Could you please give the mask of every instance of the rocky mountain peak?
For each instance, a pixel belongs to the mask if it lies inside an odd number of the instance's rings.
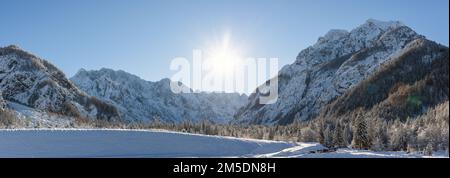
[[[370,19],[363,24],[348,32],[345,30],[331,30],[326,34],[318,39],[317,43],[301,51],[297,57],[296,64],[305,66],[306,67],[313,66],[320,63],[344,56],[364,48],[369,48],[375,46],[378,39],[384,34],[392,32],[401,27],[406,27],[403,23],[396,21],[382,21]]]
[[[367,20],[366,21],[366,22],[357,28],[362,28],[366,27],[373,28],[377,28],[381,29],[385,31],[390,28],[396,28],[401,26],[405,26],[402,22],[398,21],[384,21],[373,19],[372,18]]]

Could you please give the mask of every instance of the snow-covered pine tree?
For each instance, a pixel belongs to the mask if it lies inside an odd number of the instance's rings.
[[[327,125],[324,131],[323,132],[324,140],[322,144],[327,147],[332,147],[333,145],[333,135],[334,135],[330,125]]]
[[[361,149],[366,150],[370,148],[371,146],[367,130],[367,126],[365,118],[361,115],[363,114],[359,114],[357,118],[355,119],[354,124],[354,131],[352,144],[354,144],[352,146],[357,149]]]
[[[317,130],[319,144],[320,143],[324,145],[326,145],[325,142],[326,142],[325,139],[325,135],[324,133],[326,128],[325,126],[324,119],[322,118],[318,118],[317,122],[315,123],[315,127]]]
[[[341,148],[345,147],[346,145],[343,135],[343,128],[341,126],[340,122],[338,121],[334,130],[333,141],[333,143],[334,147]]]
[[[4,99],[3,100],[2,92],[0,92],[0,110],[2,110],[6,108],[6,103]]]
[[[302,128],[300,132],[301,132],[301,136],[300,141],[305,142],[313,142],[317,141],[318,134],[314,130],[309,127],[304,127],[306,128]]]
[[[394,151],[404,151],[407,149],[408,143],[408,136],[407,131],[403,123],[400,122],[402,121],[396,120],[395,120],[390,129],[390,149]]]
[[[387,126],[386,122],[382,121],[382,119],[380,118],[375,118],[370,120],[371,122],[370,127],[372,127],[371,132],[369,132],[369,137],[371,141],[371,149],[374,150],[380,151],[386,149],[388,142],[387,129],[386,125]]]
[[[434,149],[433,150],[433,146],[430,142],[429,145],[428,143],[424,151],[424,155],[428,156],[432,156]]]
[[[343,136],[345,143],[346,146],[351,145],[353,138],[353,134],[351,133],[353,133],[350,125],[346,124],[345,125],[343,133]]]

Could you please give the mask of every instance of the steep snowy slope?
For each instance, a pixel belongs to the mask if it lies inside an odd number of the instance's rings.
[[[417,39],[409,44],[387,63],[365,80],[361,82],[329,104],[325,106],[320,115],[323,118],[344,119],[349,120],[358,112],[357,107],[365,110],[358,115],[364,115],[364,118],[381,118],[389,120],[413,118],[423,114],[428,110],[436,106],[449,100],[449,52],[448,47],[443,46],[431,41],[424,39]]]
[[[249,97],[249,101],[247,105],[239,110],[235,116],[236,118],[235,123],[270,124],[286,124],[291,123],[295,120],[307,120],[316,116],[322,107],[348,90],[369,76],[375,71],[385,62],[390,60],[410,42],[416,39],[423,38],[411,29],[399,22],[384,22],[371,19],[360,26],[348,32],[344,30],[331,30],[323,37],[319,38],[317,43],[300,52],[295,62],[282,68],[278,75],[279,79],[279,97],[276,103],[271,105],[258,105],[259,91]]]
[[[245,104],[247,97],[244,95],[220,93],[192,93],[176,94],[171,91],[170,86],[170,80],[166,79],[156,82],[150,82],[123,71],[116,71],[109,69],[103,69],[96,71],[88,71],[81,69],[71,80],[79,87],[91,95],[96,96],[112,104],[117,107],[125,119],[132,121],[148,121],[157,117],[164,121],[171,122],[180,122],[184,120],[198,121],[206,119],[216,122],[223,123],[231,120],[236,110]]]
[[[95,119],[118,119],[119,115],[114,107],[86,94],[73,85],[65,76],[64,73],[48,62],[33,55],[15,46],[9,46],[4,48],[0,48],[0,92],[5,100],[21,104],[33,108],[44,111],[79,117],[85,117]]]

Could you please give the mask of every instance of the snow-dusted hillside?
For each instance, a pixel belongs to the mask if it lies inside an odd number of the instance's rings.
[[[404,152],[382,152],[378,153],[374,152],[345,149],[330,153],[317,153],[326,148],[316,143],[294,143],[224,137],[199,135],[156,130],[149,131],[137,130],[28,130],[0,130],[0,157],[115,157],[420,157],[420,155],[414,154],[407,154]]]
[[[6,108],[10,109],[15,115],[19,123],[15,125],[9,125],[8,128],[70,128],[74,127],[75,119],[74,117],[58,114],[46,112],[41,110],[29,107],[18,103],[7,101],[6,104]]]
[[[332,30],[318,40],[317,43],[301,51],[296,60],[293,64],[285,66],[279,73],[279,97],[276,103],[271,105],[262,105],[258,104],[259,92],[250,96],[248,104],[244,107],[240,109],[236,115],[236,123],[271,124],[287,124],[291,123],[295,120],[307,120],[316,116],[322,107],[354,86],[369,76],[375,71],[384,63],[394,57],[409,43],[419,38],[424,38],[402,23],[393,21],[385,22],[370,19],[360,26],[348,32],[344,30]]]
[[[118,114],[114,107],[88,95],[81,91],[66,78],[65,74],[47,61],[39,58],[15,46],[9,46],[4,48],[0,48],[0,92],[4,100],[15,102],[39,110],[80,117],[85,117],[95,119],[114,119],[118,118]]]
[[[235,112],[247,102],[247,96],[234,93],[191,93],[175,94],[170,90],[170,79],[163,79],[157,82],[146,81],[136,76],[120,70],[118,71],[103,68],[97,71],[88,71],[81,69],[71,80],[80,88],[89,94],[102,99],[112,104],[117,107],[125,119],[132,121],[148,121],[158,117],[164,121],[173,122],[180,122],[186,120],[197,121],[205,119],[220,123],[225,123],[232,119]]]

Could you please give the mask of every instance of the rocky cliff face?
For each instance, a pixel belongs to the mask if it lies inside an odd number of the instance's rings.
[[[331,30],[324,36],[319,38],[316,44],[301,51],[296,60],[293,64],[283,67],[279,74],[279,97],[276,103],[271,105],[259,105],[257,101],[261,93],[257,91],[251,95],[246,106],[240,109],[235,116],[234,123],[261,124],[287,124],[291,123],[295,120],[308,120],[317,116],[322,107],[329,103],[360,82],[367,78],[377,70],[384,63],[391,60],[411,42],[425,37],[419,35],[410,28],[399,22],[384,22],[371,19],[360,26],[348,32],[344,30]]]

